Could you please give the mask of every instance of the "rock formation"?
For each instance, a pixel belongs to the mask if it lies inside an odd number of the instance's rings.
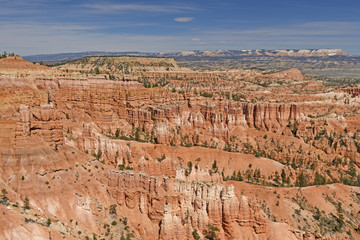
[[[75,61],[53,68],[33,64],[16,57],[0,60],[0,188],[4,190],[0,199],[0,238],[7,239],[25,238],[42,239],[112,239],[116,238],[141,239],[177,239],[210,238],[215,235],[222,239],[338,239],[359,238],[358,230],[360,205],[358,199],[360,144],[357,109],[360,103],[356,99],[343,103],[358,90],[343,90],[336,92],[305,77],[296,69],[270,73],[257,70],[211,71],[198,72],[180,67],[175,61],[163,58],[111,57],[91,57]],[[281,82],[284,89],[282,93],[275,92]],[[326,50],[318,54],[331,54]],[[339,181],[345,184],[328,184]]]

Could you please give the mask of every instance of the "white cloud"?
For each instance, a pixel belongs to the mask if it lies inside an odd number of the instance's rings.
[[[194,18],[192,17],[178,17],[173,19],[175,20],[173,21],[180,22],[190,22],[194,20]]]
[[[183,50],[192,49],[191,41],[188,35],[184,36],[154,35],[137,34],[115,33],[104,33],[93,31],[91,27],[84,26],[43,23],[38,23],[32,22],[27,24],[11,23],[5,23],[0,21],[0,30],[1,36],[0,41],[1,51],[14,52],[23,56],[28,55],[46,53],[76,52],[83,51],[139,51],[150,52],[171,51],[175,49]],[[94,25],[94,30],[98,27]]]
[[[196,10],[195,8],[189,6],[175,5],[165,5],[145,4],[141,4],[137,3],[133,4],[115,4],[109,3],[111,4],[89,4],[83,5],[87,8],[102,12],[131,12],[135,11],[142,12],[156,12],[160,13],[179,12],[189,11]]]
[[[191,39],[194,43],[204,45],[209,43],[204,41],[203,41],[199,38],[193,38]]]
[[[0,21],[0,43],[1,49],[23,55],[46,53],[90,51],[134,51],[157,52],[166,52],[208,49],[249,49],[262,48],[266,49],[303,48],[342,48],[352,54],[360,54],[358,40],[360,36],[359,23],[307,23],[300,25],[272,28],[256,28],[244,30],[238,29],[216,29],[212,28],[205,30],[198,29],[179,34],[162,34],[122,33],[118,31],[110,31],[102,32],[103,25],[82,25],[32,21],[26,23],[22,22]],[[118,26],[105,26],[110,29]]]

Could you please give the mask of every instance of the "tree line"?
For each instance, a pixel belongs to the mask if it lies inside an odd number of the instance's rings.
[[[1,53],[0,55],[0,59],[5,58],[12,56],[15,56],[15,53],[11,52],[13,53],[7,53],[5,50],[2,55]]]

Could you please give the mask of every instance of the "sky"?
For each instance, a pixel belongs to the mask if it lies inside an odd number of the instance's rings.
[[[252,49],[295,49],[340,48],[351,54],[360,55],[360,0],[237,0],[183,0],[161,1],[145,0],[141,1],[87,0],[0,0],[0,51],[14,52],[23,56],[37,54],[90,51],[130,51],[153,52],[170,52],[200,50],[212,50],[223,49],[227,50]]]

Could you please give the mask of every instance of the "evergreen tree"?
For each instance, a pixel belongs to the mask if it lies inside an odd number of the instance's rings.
[[[98,67],[95,68],[95,73],[96,75],[100,74],[100,71]]]
[[[217,236],[216,232],[219,232],[219,229],[213,225],[209,224],[208,223],[208,228],[205,232],[205,239],[212,240],[219,240],[219,238]]]
[[[303,173],[304,172],[301,172],[296,182],[296,186],[299,187],[303,187],[307,186],[307,182],[305,177]]]
[[[256,175],[254,177],[256,181],[260,181],[259,180],[261,176],[261,174],[260,169],[258,169],[256,170],[254,175]]]
[[[282,169],[281,178],[282,178],[282,182],[283,184],[286,183],[287,178],[286,180],[286,174],[284,170],[285,169]]]
[[[243,181],[244,180],[242,176],[240,171],[238,171],[237,174],[236,178],[238,182],[239,181]],[[360,176],[360,175],[359,174],[359,176]]]
[[[2,189],[1,191],[2,193],[2,197],[5,198],[6,198],[6,194],[8,194],[7,190],[6,189]]]
[[[231,180],[237,180],[236,177],[236,172],[234,170],[233,173],[230,179]]]
[[[23,205],[24,209],[29,210],[30,209],[29,198],[27,197],[25,197],[24,202],[24,207]]]
[[[317,171],[315,175],[314,185],[322,185],[326,184],[326,178],[319,173]]]
[[[252,178],[251,172],[248,168],[246,172],[246,178],[248,179],[249,183]]]

